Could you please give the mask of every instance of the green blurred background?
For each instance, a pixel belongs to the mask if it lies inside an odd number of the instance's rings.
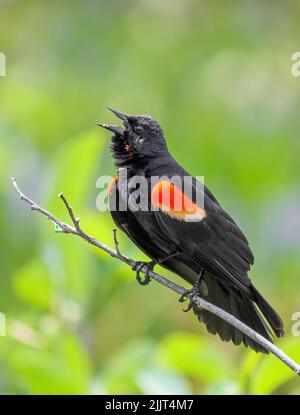
[[[138,286],[132,270],[72,236],[55,234],[52,223],[34,213],[19,201],[10,183],[10,177],[14,175],[23,191],[64,220],[69,219],[56,194],[63,191],[82,220],[82,226],[96,237],[111,245],[113,223],[109,214],[96,211],[96,179],[101,174],[115,175],[108,147],[109,135],[95,126],[97,121],[111,122],[114,117],[103,108],[108,105],[129,113],[149,113],[161,122],[173,154],[193,175],[204,175],[206,183],[224,206],[236,219],[249,238],[256,260],[251,275],[256,285],[280,313],[285,321],[287,337],[275,343],[300,362],[300,337],[291,336],[292,314],[300,310],[299,272],[300,268],[299,129],[300,79],[291,75],[291,54],[300,49],[299,2],[163,0],[115,1],[16,1],[0,1],[0,51],[7,55],[7,77],[0,77],[0,194],[0,241],[1,245],[0,312],[5,313],[7,335],[0,338],[0,393],[115,393],[161,393],[240,394],[300,393],[300,382],[290,370],[272,356],[262,357],[243,347],[236,347],[208,334],[191,313],[184,313],[176,295],[153,281],[148,287]],[[122,251],[136,259],[145,258],[125,237],[119,235]],[[178,279],[160,269],[167,276]]]

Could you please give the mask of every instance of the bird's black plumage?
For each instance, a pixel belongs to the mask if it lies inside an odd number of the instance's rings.
[[[103,124],[99,124],[114,133],[111,144],[111,151],[117,168],[126,168],[127,176],[126,181],[116,180],[110,196],[128,202],[128,210],[116,210],[111,212],[114,221],[143,252],[156,261],[162,260],[173,252],[178,251],[178,255],[162,263],[163,266],[177,274],[193,285],[197,280],[199,274],[203,269],[204,273],[199,289],[202,296],[212,303],[229,312],[272,342],[272,330],[277,337],[284,336],[283,323],[279,316],[253,285],[248,275],[254,258],[246,238],[236,223],[222,208],[214,196],[205,186],[198,189],[196,179],[192,178],[192,201],[196,204],[197,192],[203,191],[204,209],[201,218],[193,221],[184,220],[184,216],[172,215],[160,208],[155,210],[151,209],[154,202],[150,196],[147,200],[148,211],[131,209],[133,193],[127,187],[131,179],[137,175],[144,177],[147,182],[148,195],[153,195],[154,188],[150,178],[154,176],[169,178],[176,176],[182,178],[190,176],[169,153],[163,132],[158,122],[147,116],[131,116],[112,110],[124,122],[124,128]],[[243,343],[256,351],[267,352],[264,348],[224,321],[207,311],[194,307],[194,312],[200,321],[205,324],[209,332],[219,335],[222,340],[239,344]]]

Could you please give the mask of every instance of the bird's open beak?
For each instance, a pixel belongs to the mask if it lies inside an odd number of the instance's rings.
[[[122,135],[123,135],[124,132],[126,128],[130,127],[129,126],[128,119],[129,116],[126,114],[118,111],[109,107],[107,107],[108,110],[112,112],[119,118],[122,120],[124,125],[125,129],[121,127],[120,126],[104,124],[105,123],[97,123],[97,125],[102,127],[117,134]]]
[[[103,123],[97,123],[97,125],[108,130],[120,135],[124,135],[123,134],[125,130],[125,129],[119,126],[115,125],[110,125]]]

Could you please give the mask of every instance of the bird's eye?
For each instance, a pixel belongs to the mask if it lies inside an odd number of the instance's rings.
[[[137,134],[141,134],[143,131],[143,127],[141,126],[136,126],[134,129],[134,130]]]

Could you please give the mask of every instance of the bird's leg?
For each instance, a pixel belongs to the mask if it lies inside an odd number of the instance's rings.
[[[180,252],[179,251],[175,251],[170,254],[158,260],[153,260],[149,262],[141,261],[137,261],[135,265],[132,267],[133,271],[136,271],[136,278],[140,285],[146,285],[150,282],[151,278],[148,275],[150,271],[153,271],[154,267],[161,264],[170,259],[180,254]],[[147,269],[144,278],[140,278],[141,269],[145,266]]]
[[[179,302],[184,302],[191,294],[194,295],[198,295],[200,290],[202,278],[203,278],[205,271],[202,269],[198,276],[196,281],[194,285],[193,285],[191,289],[185,291],[179,299]],[[183,309],[184,312],[188,312],[194,305],[193,301],[190,298],[190,301],[186,309]]]

